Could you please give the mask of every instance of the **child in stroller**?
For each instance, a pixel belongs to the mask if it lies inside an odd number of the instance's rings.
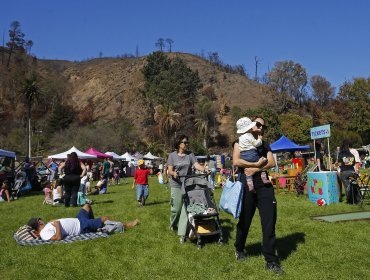
[[[200,249],[203,245],[201,238],[203,236],[219,236],[218,242],[222,245],[223,239],[222,228],[220,224],[219,215],[211,187],[207,179],[207,174],[195,174],[182,177],[183,181],[182,186],[182,190],[185,209],[188,217],[188,224],[190,228],[189,238],[197,237],[197,248]]]

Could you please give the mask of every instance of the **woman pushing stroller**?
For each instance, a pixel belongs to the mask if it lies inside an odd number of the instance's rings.
[[[180,243],[184,243],[186,239],[186,235],[188,220],[184,206],[182,197],[181,188],[182,183],[179,176],[185,176],[191,174],[193,168],[200,171],[205,171],[205,168],[198,163],[195,156],[192,152],[188,150],[189,146],[189,138],[185,135],[181,135],[176,138],[175,143],[175,151],[169,154],[168,161],[167,160],[169,180],[171,189],[171,197],[170,202],[171,206],[170,223],[170,229],[174,231],[177,230],[177,233],[180,237]]]

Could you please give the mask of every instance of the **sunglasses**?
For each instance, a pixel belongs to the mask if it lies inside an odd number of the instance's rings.
[[[256,126],[259,130],[261,127],[264,129],[268,128],[267,127],[259,122],[256,122]]]
[[[190,144],[189,143],[188,141],[182,141],[180,142],[186,145]]]

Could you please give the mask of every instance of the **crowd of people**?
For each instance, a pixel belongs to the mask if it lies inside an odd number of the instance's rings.
[[[236,129],[239,136],[232,144],[232,165],[244,187],[243,196],[241,202],[241,212],[236,226],[235,251],[235,257],[237,261],[244,261],[247,255],[246,245],[251,223],[258,208],[262,231],[262,252],[266,265],[266,269],[278,274],[283,274],[276,251],[276,240],[277,204],[272,183],[269,178],[267,171],[275,166],[275,160],[269,145],[265,138],[264,133],[266,128],[265,121],[262,117],[257,116],[252,118],[243,117],[236,122]],[[114,163],[110,158],[106,158],[101,162],[90,163],[81,161],[75,152],[71,152],[65,161],[58,163],[52,159],[47,168],[51,171],[49,179],[51,183],[44,188],[45,196],[44,203],[70,207],[83,206],[76,218],[63,218],[46,224],[42,219],[33,218],[29,221],[29,225],[40,234],[41,238],[45,240],[59,240],[68,235],[95,231],[102,226],[107,217],[103,217],[95,219],[92,212],[91,201],[85,196],[105,194],[109,191],[107,186],[121,183],[121,178],[127,185],[127,165],[122,161]],[[211,188],[215,189],[217,171],[224,172],[217,165],[215,158],[208,156],[204,164],[200,164],[189,148],[190,141],[187,135],[179,135],[174,142],[174,151],[168,155],[167,161],[160,164],[158,169],[163,183],[169,183],[170,189],[169,229],[177,234],[181,243],[186,242],[189,229],[189,218],[183,202],[182,178],[196,172],[202,172],[207,174]],[[358,164],[361,162],[350,148],[349,142],[344,141],[337,158],[337,165],[340,169],[340,177],[344,185],[344,189],[348,200],[350,189],[348,179],[358,172]],[[133,175],[133,183],[132,187],[136,192],[136,199],[139,208],[144,207],[149,196],[149,183],[148,176],[155,174],[153,169],[146,166],[144,160],[140,159],[137,163],[137,167]],[[4,181],[1,186],[0,200],[10,202],[9,187],[8,181]],[[319,170],[325,170],[324,160],[320,151],[322,147],[317,144],[317,162]],[[133,227],[139,222],[135,220],[125,224],[126,227]]]

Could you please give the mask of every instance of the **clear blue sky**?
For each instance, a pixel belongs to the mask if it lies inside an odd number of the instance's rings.
[[[138,0],[134,1],[114,0],[64,0],[60,1],[42,0],[28,0],[5,1],[1,2],[0,29],[7,42],[10,23],[15,20],[19,21],[26,38],[35,42],[32,51],[38,58],[53,59],[80,60],[99,56],[99,51],[105,56],[115,56],[127,53],[134,54],[137,45],[141,56],[156,50],[155,43],[159,37],[174,39],[173,51],[192,53],[201,53],[218,52],[223,62],[233,65],[243,64],[250,75],[254,77],[254,56],[261,60],[259,75],[272,68],[277,61],[292,60],[301,64],[305,67],[309,75],[321,75],[337,87],[345,81],[357,77],[370,77],[370,0],[312,0],[308,1],[290,0],[257,0],[253,1],[247,0],[189,0],[185,1],[167,0]]]

